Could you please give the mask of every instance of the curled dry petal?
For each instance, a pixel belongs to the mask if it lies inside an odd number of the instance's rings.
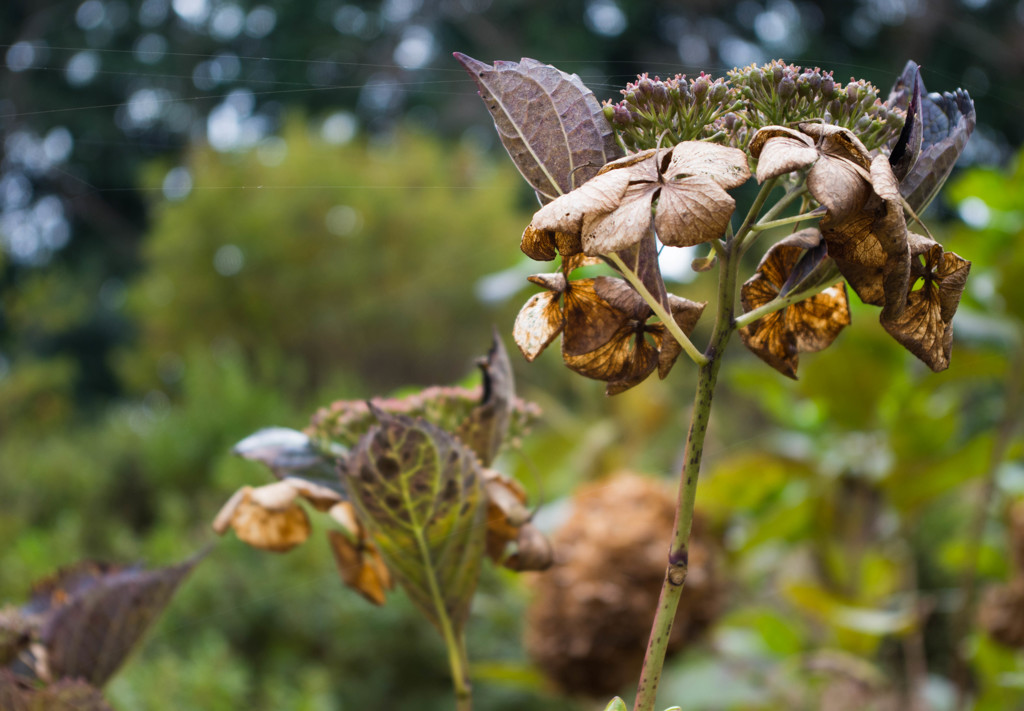
[[[882,325],[895,339],[937,373],[949,366],[952,342],[952,320],[964,289],[971,264],[954,253],[943,251],[941,244],[913,234],[913,281],[923,280],[921,289],[909,291],[906,297],[906,308],[894,318],[886,318],[883,312]]]
[[[247,486],[241,489],[226,503],[215,519],[213,526],[216,533],[223,534],[230,525],[240,540],[254,547],[275,552],[285,552],[304,542],[309,537],[311,530],[308,516],[300,506],[294,503],[295,493],[291,486],[291,501],[286,501],[289,494],[278,486],[284,481],[255,489]],[[260,500],[264,501],[269,505],[264,505]]]
[[[503,562],[507,545],[517,540],[521,527],[529,521],[532,512],[526,507],[527,494],[518,481],[491,470],[485,470],[483,474],[484,490],[488,501],[487,520],[487,537],[486,548],[488,556],[495,562]]]
[[[883,318],[892,320],[904,309],[910,272],[910,258],[905,217],[896,181],[886,157],[879,155],[870,162],[871,191],[860,210],[837,217],[830,212],[820,223],[829,253],[850,285],[864,302],[883,307]]]
[[[851,322],[844,284],[839,283],[809,298],[767,315],[739,331],[742,340],[752,352],[781,373],[795,379],[800,353],[820,351],[830,345],[842,329]],[[741,300],[746,313],[770,302],[781,294],[804,254],[818,247],[822,238],[816,229],[811,228],[796,233],[774,245],[763,258],[755,274],[741,287]]]
[[[340,531],[330,530],[328,536],[332,552],[338,569],[344,583],[372,603],[379,606],[385,603],[386,592],[395,586],[389,570],[374,545],[363,537],[353,540]]]
[[[521,249],[531,258],[543,261],[553,259],[555,255],[570,256],[579,252],[579,240],[586,215],[604,214],[616,209],[622,201],[630,180],[630,174],[626,171],[613,170],[596,176],[577,189],[559,197],[538,210],[523,234]]]
[[[676,179],[664,186],[658,201],[655,220],[655,230],[661,242],[668,246],[684,247],[697,245],[722,237],[735,208],[735,200],[722,187],[713,175],[694,175]]]
[[[506,558],[503,564],[506,568],[516,571],[542,571],[547,569],[554,563],[554,550],[552,544],[544,534],[531,523],[525,523],[520,529],[516,541],[516,551]]]
[[[758,183],[810,166],[818,159],[818,152],[812,139],[804,133],[782,126],[768,126],[758,130],[751,142],[749,148],[751,155],[757,160],[756,177]]]

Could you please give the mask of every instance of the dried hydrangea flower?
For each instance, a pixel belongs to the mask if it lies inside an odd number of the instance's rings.
[[[639,245],[653,229],[662,243],[669,246],[691,246],[722,237],[735,207],[735,200],[725,191],[743,184],[750,176],[745,153],[737,149],[690,140],[665,150],[651,149],[610,162],[592,179],[576,190],[560,197],[538,210],[523,235],[523,251],[533,258],[550,259],[557,253],[569,256],[579,251],[595,256],[620,252]]]

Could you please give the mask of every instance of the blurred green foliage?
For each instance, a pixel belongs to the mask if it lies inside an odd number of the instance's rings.
[[[452,353],[477,353],[490,314],[473,297],[473,285],[480,277],[508,266],[516,258],[509,248],[521,231],[525,212],[518,209],[518,177],[470,148],[449,146],[410,131],[387,142],[360,141],[332,147],[310,133],[298,116],[288,123],[281,136],[245,154],[222,154],[201,146],[193,151],[187,164],[195,182],[186,200],[160,203],[144,252],[146,273],[127,290],[128,311],[140,325],[139,340],[118,359],[126,380],[141,389],[173,384],[185,347],[232,343],[251,358],[272,356],[303,368],[301,387],[327,382],[334,373],[360,374],[362,396],[404,384],[446,382],[464,374],[467,361],[452,360]],[[151,183],[157,186],[165,171],[153,166]]]

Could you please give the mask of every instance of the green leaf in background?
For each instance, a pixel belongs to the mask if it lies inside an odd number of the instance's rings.
[[[518,169],[544,203],[568,192],[592,178],[602,166],[623,154],[615,140],[613,130],[596,98],[577,75],[570,75],[536,60],[525,58],[518,62],[498,61],[492,66],[456,52],[454,57],[465,67],[479,87],[479,92],[494,120],[499,137]]]
[[[616,697],[609,702],[604,711],[628,711],[624,701],[620,697]]]
[[[366,524],[390,569],[417,606],[445,636],[448,623],[460,634],[468,614],[471,600],[476,587],[484,551],[486,501],[483,494],[478,458],[449,433],[425,421],[374,410],[378,422],[359,442],[349,458],[345,479],[360,518]]]

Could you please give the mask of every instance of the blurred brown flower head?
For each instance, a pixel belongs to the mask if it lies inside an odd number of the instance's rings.
[[[675,500],[672,490],[661,482],[633,474],[624,474],[577,489],[570,518],[553,537],[556,554],[555,565],[547,572],[534,578],[535,598],[527,614],[526,645],[531,656],[550,681],[566,692],[601,697],[613,693],[636,676],[642,661],[653,609],[665,574],[666,551],[664,542],[670,534],[674,518]],[[669,651],[678,651],[710,625],[720,610],[723,593],[717,546],[712,540],[701,517],[696,518],[690,545],[689,571],[681,602],[671,633]]]

